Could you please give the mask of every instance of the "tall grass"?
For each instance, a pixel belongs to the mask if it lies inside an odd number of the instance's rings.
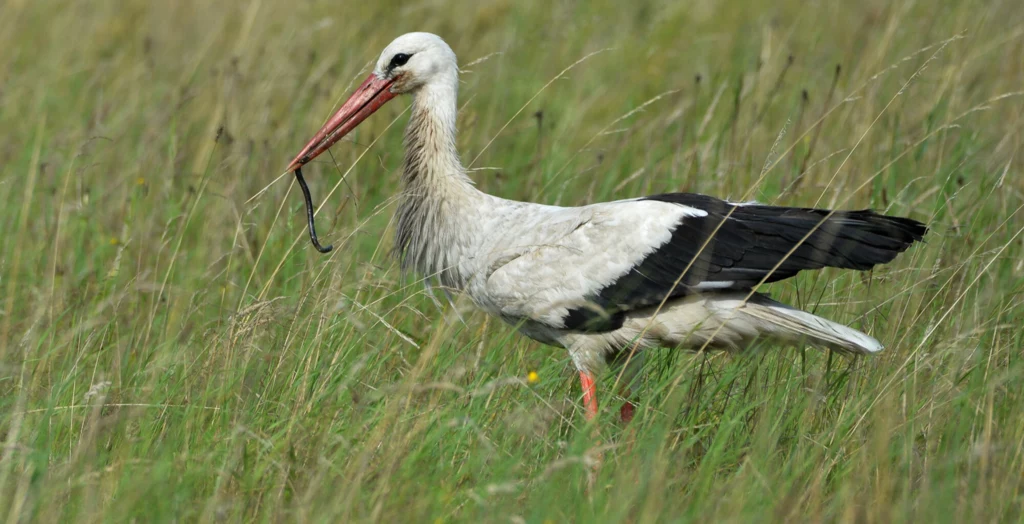
[[[754,520],[906,521],[1019,520],[1024,514],[1024,343],[1021,145],[1024,140],[1024,13],[1015,2],[647,2],[350,2],[181,2],[9,0],[0,7],[0,418],[0,517],[9,520],[197,520],[661,521]],[[932,229],[925,243],[871,274],[826,270],[769,287],[775,297],[869,332],[888,346],[877,358],[851,360],[811,350],[759,347],[742,356],[659,351],[648,359],[638,418],[623,428],[608,411],[594,427],[585,425],[571,364],[564,351],[535,344],[457,299],[452,305],[400,274],[388,251],[407,100],[391,103],[306,172],[320,202],[321,235],[337,249],[326,257],[307,243],[300,197],[280,170],[360,77],[388,41],[410,29],[437,32],[453,46],[463,63],[459,147],[480,189],[507,197],[567,205],[667,191],[689,191],[789,205],[871,208],[928,221]],[[550,84],[567,66],[601,49]]]

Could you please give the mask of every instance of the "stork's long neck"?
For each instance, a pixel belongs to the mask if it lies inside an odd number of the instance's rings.
[[[402,197],[397,214],[396,249],[401,257],[403,270],[414,270],[427,277],[438,277],[445,286],[462,288],[468,276],[460,269],[462,259],[471,247],[476,235],[475,228],[485,195],[476,189],[466,174],[456,149],[457,76],[446,82],[436,82],[425,85],[415,94],[411,116],[405,132],[405,155]]]

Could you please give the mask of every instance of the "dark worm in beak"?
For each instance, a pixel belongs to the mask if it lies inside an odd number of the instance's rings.
[[[325,247],[320,244],[318,240],[315,228],[314,215],[314,208],[311,199],[310,192],[304,179],[300,167],[296,167],[294,174],[303,193],[308,222],[308,228],[310,239],[315,248],[321,253],[328,253],[333,249],[333,245],[329,245]]]

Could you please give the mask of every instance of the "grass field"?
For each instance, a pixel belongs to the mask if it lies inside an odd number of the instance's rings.
[[[789,520],[863,522],[916,521],[1018,521],[1024,518],[1024,181],[1024,10],[1014,1],[721,2],[503,1],[486,3],[279,1],[197,2],[5,0],[0,12],[0,520],[21,521],[382,521],[605,522]],[[672,190],[798,206],[869,207],[929,222],[928,241],[871,274],[827,270],[768,287],[773,296],[873,334],[888,347],[876,358],[849,359],[809,349],[758,347],[741,356],[660,351],[649,359],[636,420],[623,428],[609,396],[597,425],[585,424],[576,377],[566,351],[538,345],[460,301],[436,304],[415,278],[403,278],[388,251],[408,99],[391,103],[305,171],[320,210],[320,237],[337,248],[323,257],[308,244],[299,190],[280,172],[393,38],[412,29],[438,33],[456,49],[462,68],[459,150],[481,189],[504,197],[570,205]]]

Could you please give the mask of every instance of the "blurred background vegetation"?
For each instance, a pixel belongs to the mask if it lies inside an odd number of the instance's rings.
[[[1019,520],[1024,508],[1024,369],[1021,145],[1024,140],[1024,10],[1014,1],[545,1],[443,2],[5,0],[0,8],[0,518],[15,521],[307,520],[546,521],[778,520],[905,521]],[[364,75],[387,43],[408,30],[437,32],[457,51],[462,69],[458,146],[480,189],[506,197],[568,206],[672,190],[790,205],[877,209],[930,222],[928,242],[872,273],[825,271],[771,286],[773,296],[869,332],[888,346],[878,358],[851,360],[815,351],[760,347],[744,357],[663,351],[649,359],[638,418],[623,428],[610,411],[595,427],[584,424],[572,367],[564,351],[534,344],[461,302],[438,305],[414,278],[402,278],[388,252],[407,100],[391,103],[306,171],[320,210],[321,238],[337,247],[326,257],[309,247],[299,193],[280,170]]]

